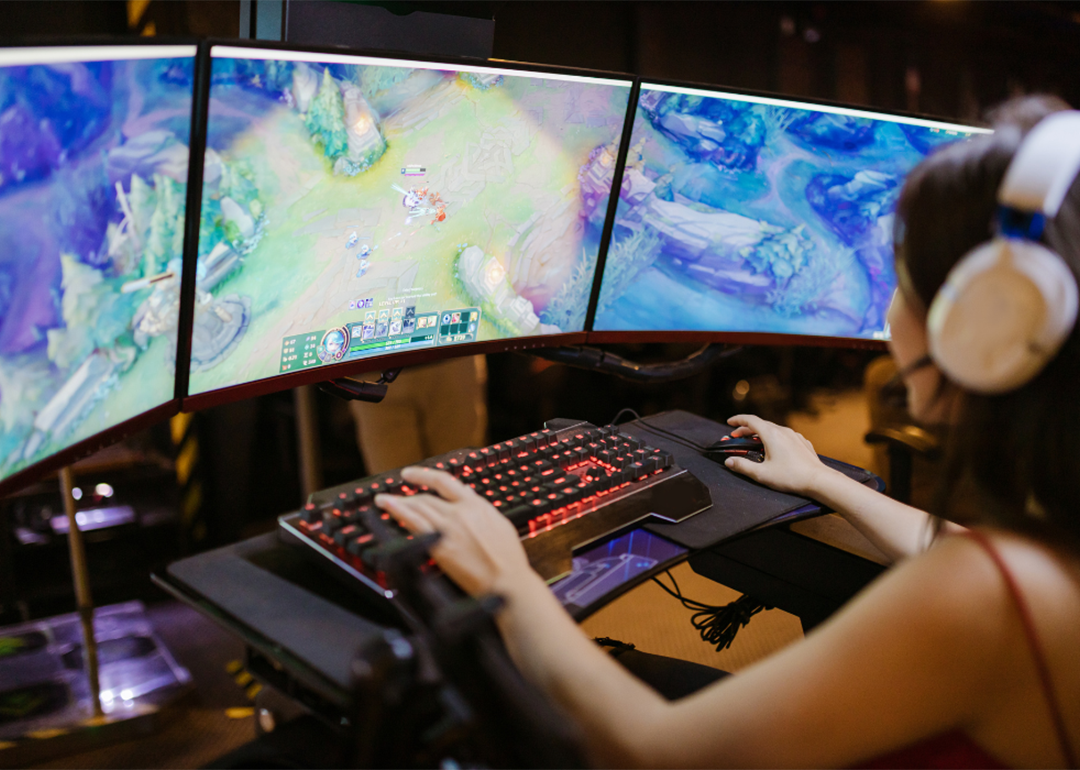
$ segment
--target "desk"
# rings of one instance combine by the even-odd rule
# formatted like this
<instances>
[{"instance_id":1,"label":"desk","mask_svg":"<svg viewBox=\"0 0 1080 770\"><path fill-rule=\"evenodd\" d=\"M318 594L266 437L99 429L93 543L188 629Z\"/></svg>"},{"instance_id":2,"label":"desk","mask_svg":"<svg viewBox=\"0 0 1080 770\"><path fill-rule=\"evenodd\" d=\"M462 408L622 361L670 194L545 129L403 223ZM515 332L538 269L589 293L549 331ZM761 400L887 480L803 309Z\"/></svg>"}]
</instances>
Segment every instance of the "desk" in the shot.
<instances>
[{"instance_id":1,"label":"desk","mask_svg":"<svg viewBox=\"0 0 1080 770\"><path fill-rule=\"evenodd\" d=\"M700 574L799 616L809 630L881 571L881 567L788 530L786 523L822 514L821 506L758 486L701 457L693 446L711 442L731 429L684 412L669 412L625 425L622 429L672 452L681 466L690 470L709 486L715 506L680 525L652 523L575 556L573 573L552 586L553 592L578 621L654 574L689 558L691 567ZM165 590L204 613L245 641L249 671L331 721L351 706L350 668L355 652L364 641L400 624L387 605L347 587L314 566L300 549L280 542L273 533L179 561L153 579ZM832 461L828 462L880 490L881 480L861 469Z\"/></svg>"}]
</instances>

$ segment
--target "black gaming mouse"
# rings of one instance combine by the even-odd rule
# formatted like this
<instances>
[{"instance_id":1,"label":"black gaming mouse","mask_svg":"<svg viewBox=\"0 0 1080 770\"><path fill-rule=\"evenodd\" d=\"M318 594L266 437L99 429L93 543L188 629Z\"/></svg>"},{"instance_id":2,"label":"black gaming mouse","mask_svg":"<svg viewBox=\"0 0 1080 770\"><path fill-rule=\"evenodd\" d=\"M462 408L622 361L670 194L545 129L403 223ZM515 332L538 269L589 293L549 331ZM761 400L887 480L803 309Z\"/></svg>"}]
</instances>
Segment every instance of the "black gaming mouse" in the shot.
<instances>
[{"instance_id":1,"label":"black gaming mouse","mask_svg":"<svg viewBox=\"0 0 1080 770\"><path fill-rule=\"evenodd\" d=\"M765 459L763 443L757 435L750 436L726 436L707 447L704 454L707 458L721 464L730 456L743 457L755 462L761 462Z\"/></svg>"}]
</instances>

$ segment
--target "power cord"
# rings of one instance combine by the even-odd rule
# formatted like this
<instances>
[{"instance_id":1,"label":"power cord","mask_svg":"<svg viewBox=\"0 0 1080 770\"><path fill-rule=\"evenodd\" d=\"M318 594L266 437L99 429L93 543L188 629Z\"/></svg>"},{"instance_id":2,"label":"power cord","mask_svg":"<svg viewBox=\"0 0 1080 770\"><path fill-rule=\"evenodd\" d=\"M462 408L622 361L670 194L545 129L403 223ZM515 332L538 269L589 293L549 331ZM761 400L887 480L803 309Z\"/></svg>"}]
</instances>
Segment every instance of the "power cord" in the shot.
<instances>
[{"instance_id":1,"label":"power cord","mask_svg":"<svg viewBox=\"0 0 1080 770\"><path fill-rule=\"evenodd\" d=\"M729 648L739 630L750 622L751 617L764 609L773 609L746 594L726 605L716 606L685 598L682 594L675 578L668 569L664 571L674 584L674 591L656 577L651 578L654 582L688 609L695 612L691 617L691 623L698 631L703 641L714 646L717 652Z\"/></svg>"}]
</instances>

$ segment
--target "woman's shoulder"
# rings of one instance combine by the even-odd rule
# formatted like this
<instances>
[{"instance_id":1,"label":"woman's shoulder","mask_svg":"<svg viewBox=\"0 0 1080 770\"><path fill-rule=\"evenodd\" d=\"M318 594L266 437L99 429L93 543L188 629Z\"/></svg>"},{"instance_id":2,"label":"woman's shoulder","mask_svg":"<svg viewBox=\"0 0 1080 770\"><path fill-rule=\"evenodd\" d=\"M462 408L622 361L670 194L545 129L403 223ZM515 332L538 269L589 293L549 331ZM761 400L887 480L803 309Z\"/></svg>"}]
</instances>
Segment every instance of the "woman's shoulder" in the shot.
<instances>
[{"instance_id":1,"label":"woman's shoulder","mask_svg":"<svg viewBox=\"0 0 1080 770\"><path fill-rule=\"evenodd\" d=\"M1080 555L1029 535L1004 529L977 528L942 539L939 546L953 563L953 568L970 573L969 583L974 579L975 584L968 587L987 597L1003 596L1014 605L1017 601L1029 605L1037 613L1065 614L1074 613L1080 622ZM980 587L977 582L992 575L997 576Z\"/></svg>"},{"instance_id":2,"label":"woman's shoulder","mask_svg":"<svg viewBox=\"0 0 1080 770\"><path fill-rule=\"evenodd\" d=\"M983 590L993 596L1005 593L1013 623L1019 622L1033 643L1046 650L1051 668L1064 649L1069 659L1075 659L1075 639L1080 626L1080 555L1028 535L1000 529L978 529L971 535L951 538L962 542L965 559L974 561L980 558L993 565L999 577Z\"/></svg>"},{"instance_id":3,"label":"woman's shoulder","mask_svg":"<svg viewBox=\"0 0 1080 770\"><path fill-rule=\"evenodd\" d=\"M1080 557L1023 534L1001 529L980 528L945 536L924 554L906 561L896 569L896 577L907 589L923 595L925 611L936 614L944 626L959 625L992 633L999 633L1003 622L1013 627L1017 618L1017 601L1028 604L1035 619L1075 620L1074 629L1080 625Z\"/></svg>"},{"instance_id":4,"label":"woman's shoulder","mask_svg":"<svg viewBox=\"0 0 1080 770\"><path fill-rule=\"evenodd\" d=\"M1008 666L1019 655L1026 655L1026 637L1010 579L1030 608L1036 629L1080 628L1080 576L1070 561L1030 538L1000 530L980 530L972 533L943 536L926 553L901 561L849 608L861 619L903 630L907 642L917 645L943 668L973 674Z\"/></svg>"}]
</instances>

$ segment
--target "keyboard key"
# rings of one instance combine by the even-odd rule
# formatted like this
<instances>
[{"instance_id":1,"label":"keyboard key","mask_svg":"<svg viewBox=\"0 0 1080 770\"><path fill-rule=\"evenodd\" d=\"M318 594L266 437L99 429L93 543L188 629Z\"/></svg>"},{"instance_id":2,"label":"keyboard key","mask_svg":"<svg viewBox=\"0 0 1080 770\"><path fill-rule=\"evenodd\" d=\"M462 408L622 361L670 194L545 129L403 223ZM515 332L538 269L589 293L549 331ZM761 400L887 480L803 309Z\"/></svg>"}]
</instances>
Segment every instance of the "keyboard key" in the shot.
<instances>
[{"instance_id":1,"label":"keyboard key","mask_svg":"<svg viewBox=\"0 0 1080 770\"><path fill-rule=\"evenodd\" d=\"M583 493L583 497L591 497L606 488L602 482L596 480L592 480L585 483L582 488Z\"/></svg>"},{"instance_id":2,"label":"keyboard key","mask_svg":"<svg viewBox=\"0 0 1080 770\"><path fill-rule=\"evenodd\" d=\"M344 547L349 539L360 534L360 532L357 526L351 525L347 525L334 532L333 539L336 545Z\"/></svg>"},{"instance_id":3,"label":"keyboard key","mask_svg":"<svg viewBox=\"0 0 1080 770\"><path fill-rule=\"evenodd\" d=\"M352 509L344 513L343 520L345 523L353 525L362 524L364 517L364 512L370 510L370 506L365 505L354 509Z\"/></svg>"},{"instance_id":4,"label":"keyboard key","mask_svg":"<svg viewBox=\"0 0 1080 770\"><path fill-rule=\"evenodd\" d=\"M546 496L540 497L538 496L529 501L529 504L532 508L534 515L539 516L551 509L551 502Z\"/></svg>"},{"instance_id":5,"label":"keyboard key","mask_svg":"<svg viewBox=\"0 0 1080 770\"><path fill-rule=\"evenodd\" d=\"M528 522L532 518L537 514L533 506L521 504L505 509L504 514L509 521L516 527L520 529L524 527Z\"/></svg>"},{"instance_id":6,"label":"keyboard key","mask_svg":"<svg viewBox=\"0 0 1080 770\"><path fill-rule=\"evenodd\" d=\"M572 485L561 488L560 493L565 497L567 504L576 502L584 496L583 491L578 485Z\"/></svg>"},{"instance_id":7,"label":"keyboard key","mask_svg":"<svg viewBox=\"0 0 1080 770\"><path fill-rule=\"evenodd\" d=\"M565 494L556 491L547 494L546 497L552 509L556 509L568 504L570 502Z\"/></svg>"},{"instance_id":8,"label":"keyboard key","mask_svg":"<svg viewBox=\"0 0 1080 770\"><path fill-rule=\"evenodd\" d=\"M374 536L370 533L366 533L349 541L345 548L347 552L354 555L359 555L361 551L373 544Z\"/></svg>"}]
</instances>

